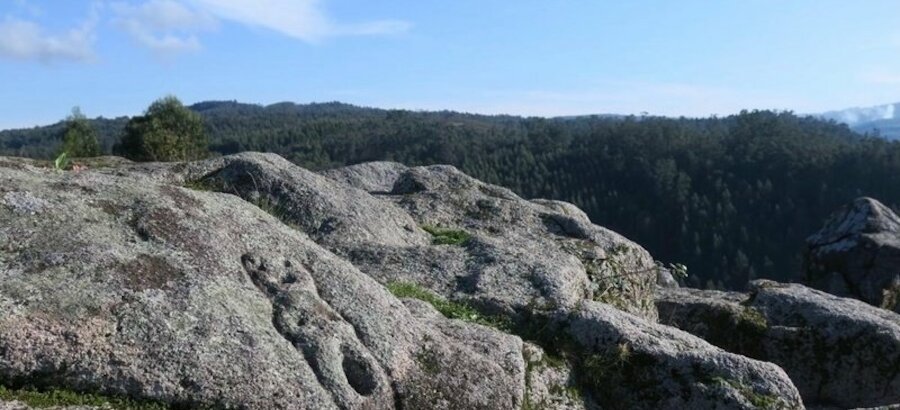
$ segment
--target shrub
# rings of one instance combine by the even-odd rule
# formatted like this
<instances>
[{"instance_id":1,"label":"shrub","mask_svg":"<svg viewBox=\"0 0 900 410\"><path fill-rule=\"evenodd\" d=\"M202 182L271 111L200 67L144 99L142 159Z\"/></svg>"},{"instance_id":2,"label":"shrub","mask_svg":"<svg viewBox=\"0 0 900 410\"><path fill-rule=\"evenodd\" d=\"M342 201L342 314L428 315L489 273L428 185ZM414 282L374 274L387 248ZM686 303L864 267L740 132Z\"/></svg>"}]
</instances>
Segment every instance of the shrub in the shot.
<instances>
[{"instance_id":1,"label":"shrub","mask_svg":"<svg viewBox=\"0 0 900 410\"><path fill-rule=\"evenodd\" d=\"M70 157L93 157L101 155L100 147L97 138L96 132L78 107L74 107L71 114L66 120L66 129L63 138L63 144L60 152L65 153Z\"/></svg>"},{"instance_id":2,"label":"shrub","mask_svg":"<svg viewBox=\"0 0 900 410\"><path fill-rule=\"evenodd\" d=\"M137 116L133 118L126 124L124 136L119 144L115 148L116 153L136 161L180 161L200 159L208 156L208 139L200 116L183 106L181 102L174 96L168 96L156 101L148 108L143 116Z\"/></svg>"}]
</instances>

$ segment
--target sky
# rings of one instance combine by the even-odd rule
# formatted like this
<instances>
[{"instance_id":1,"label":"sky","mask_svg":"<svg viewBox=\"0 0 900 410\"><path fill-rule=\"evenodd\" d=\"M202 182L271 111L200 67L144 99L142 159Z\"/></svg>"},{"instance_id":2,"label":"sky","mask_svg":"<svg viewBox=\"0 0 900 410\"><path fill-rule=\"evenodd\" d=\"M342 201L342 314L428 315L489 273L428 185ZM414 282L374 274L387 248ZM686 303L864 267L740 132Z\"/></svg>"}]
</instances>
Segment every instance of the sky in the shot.
<instances>
[{"instance_id":1,"label":"sky","mask_svg":"<svg viewBox=\"0 0 900 410\"><path fill-rule=\"evenodd\" d=\"M89 118L140 114L155 98L174 94L187 104L208 100L234 100L250 103L339 101L373 107L547 116L611 113L680 116L728 115L743 109L778 109L807 113L900 101L900 1L768 0L679 1L535 0L114 0L0 0L0 129L52 123L62 119L77 105Z\"/></svg>"}]
</instances>

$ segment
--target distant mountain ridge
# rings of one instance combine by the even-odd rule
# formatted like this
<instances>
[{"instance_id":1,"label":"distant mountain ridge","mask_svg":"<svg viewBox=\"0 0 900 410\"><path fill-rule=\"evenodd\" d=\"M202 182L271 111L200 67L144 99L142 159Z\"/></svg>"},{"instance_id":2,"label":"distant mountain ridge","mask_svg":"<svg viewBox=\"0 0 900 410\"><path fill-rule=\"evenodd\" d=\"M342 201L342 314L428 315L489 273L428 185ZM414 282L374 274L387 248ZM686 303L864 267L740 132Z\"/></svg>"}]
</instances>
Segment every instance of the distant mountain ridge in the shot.
<instances>
[{"instance_id":1,"label":"distant mountain ridge","mask_svg":"<svg viewBox=\"0 0 900 410\"><path fill-rule=\"evenodd\" d=\"M867 107L857 107L827 112L816 115L822 118L833 120L840 123L845 123L855 131L862 133L874 134L876 133L888 139L895 140L900 139L900 103L893 103Z\"/></svg>"}]
</instances>

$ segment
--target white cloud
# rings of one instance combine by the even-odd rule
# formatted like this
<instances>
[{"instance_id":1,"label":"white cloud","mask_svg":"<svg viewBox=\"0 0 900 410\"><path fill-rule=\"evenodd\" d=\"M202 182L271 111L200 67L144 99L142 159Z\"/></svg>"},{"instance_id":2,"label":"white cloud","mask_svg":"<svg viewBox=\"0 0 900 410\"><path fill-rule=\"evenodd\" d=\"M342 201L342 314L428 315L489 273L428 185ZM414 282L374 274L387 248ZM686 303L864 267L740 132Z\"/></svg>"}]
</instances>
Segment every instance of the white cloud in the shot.
<instances>
[{"instance_id":1,"label":"white cloud","mask_svg":"<svg viewBox=\"0 0 900 410\"><path fill-rule=\"evenodd\" d=\"M227 20L250 26L266 28L313 44L327 37L361 35L378 35L400 33L410 29L410 23L394 20L381 20L352 24L337 23L327 16L318 0L149 0L139 4L123 2L112 3L111 9L115 15L114 22L139 43L162 55L199 50L201 46L199 34L216 28L219 20Z\"/></svg>"},{"instance_id":2,"label":"white cloud","mask_svg":"<svg viewBox=\"0 0 900 410\"><path fill-rule=\"evenodd\" d=\"M339 23L332 20L324 13L318 0L259 0L255 1L235 0L190 0L196 5L223 19L231 20L247 25L261 27L276 31L288 36L308 42L316 42L328 37L352 35L374 35L393 34L405 32L411 27L410 23L397 20L380 20L353 24Z\"/></svg>"},{"instance_id":3,"label":"white cloud","mask_svg":"<svg viewBox=\"0 0 900 410\"><path fill-rule=\"evenodd\" d=\"M62 33L55 34L46 32L44 28L32 21L8 17L0 23L0 57L24 61L37 61L48 63L59 61L85 61L90 60L94 57L93 44L95 36L94 31L96 20L96 14L92 13L90 17L79 26Z\"/></svg>"},{"instance_id":4,"label":"white cloud","mask_svg":"<svg viewBox=\"0 0 900 410\"><path fill-rule=\"evenodd\" d=\"M216 19L208 13L192 9L179 2L172 0L151 0L137 6L126 3L113 3L111 9L116 16L113 21L142 45L161 55L168 55L176 53L199 50L201 45L196 33L215 29L217 25Z\"/></svg>"}]
</instances>

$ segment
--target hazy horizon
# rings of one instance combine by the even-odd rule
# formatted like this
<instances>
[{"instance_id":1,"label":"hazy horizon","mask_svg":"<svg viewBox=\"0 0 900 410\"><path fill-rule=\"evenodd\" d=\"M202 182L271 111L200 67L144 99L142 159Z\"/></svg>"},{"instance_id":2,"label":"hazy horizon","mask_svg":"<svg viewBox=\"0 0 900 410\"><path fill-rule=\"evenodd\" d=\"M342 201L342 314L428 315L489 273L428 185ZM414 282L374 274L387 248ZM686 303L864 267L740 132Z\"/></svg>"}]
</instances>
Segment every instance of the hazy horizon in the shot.
<instances>
[{"instance_id":1,"label":"hazy horizon","mask_svg":"<svg viewBox=\"0 0 900 410\"><path fill-rule=\"evenodd\" d=\"M486 114L557 116L596 114L641 114L700 117L731 114L744 109L774 109L810 113L886 104L900 101L900 31L891 22L900 12L900 3L883 0L861 4L835 1L777 2L773 0L724 4L693 1L675 3L662 1L573 3L460 1L442 5L403 0L380 5L356 0L267 0L250 3L233 0L48 1L12 0L0 5L0 75L8 81L0 107L0 130L47 124L60 120L77 104L89 117L135 115L160 95L175 94L188 104L207 100L233 100L249 103L340 101L362 106L424 110L449 110Z\"/></svg>"}]
</instances>

